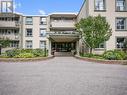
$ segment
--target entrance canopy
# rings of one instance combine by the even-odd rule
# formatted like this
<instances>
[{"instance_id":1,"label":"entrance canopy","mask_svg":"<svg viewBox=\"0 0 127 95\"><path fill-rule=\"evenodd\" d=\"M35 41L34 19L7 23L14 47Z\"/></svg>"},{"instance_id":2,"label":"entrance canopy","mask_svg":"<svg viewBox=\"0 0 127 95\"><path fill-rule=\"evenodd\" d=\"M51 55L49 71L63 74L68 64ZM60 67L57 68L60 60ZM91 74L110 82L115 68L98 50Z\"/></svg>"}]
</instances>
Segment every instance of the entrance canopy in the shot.
<instances>
[{"instance_id":1,"label":"entrance canopy","mask_svg":"<svg viewBox=\"0 0 127 95\"><path fill-rule=\"evenodd\" d=\"M79 38L79 34L50 34L49 37L53 42L74 42L78 40Z\"/></svg>"}]
</instances>

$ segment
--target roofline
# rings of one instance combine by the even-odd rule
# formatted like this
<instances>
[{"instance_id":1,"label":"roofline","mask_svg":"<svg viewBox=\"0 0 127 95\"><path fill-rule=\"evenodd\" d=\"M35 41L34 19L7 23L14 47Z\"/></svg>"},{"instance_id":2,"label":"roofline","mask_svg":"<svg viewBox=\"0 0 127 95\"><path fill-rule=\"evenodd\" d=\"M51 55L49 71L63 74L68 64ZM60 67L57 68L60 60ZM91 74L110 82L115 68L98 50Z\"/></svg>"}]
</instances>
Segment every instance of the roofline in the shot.
<instances>
[{"instance_id":1,"label":"roofline","mask_svg":"<svg viewBox=\"0 0 127 95\"><path fill-rule=\"evenodd\" d=\"M54 15L76 15L76 17L78 13L76 12L53 12L55 13L50 13L49 16Z\"/></svg>"},{"instance_id":2,"label":"roofline","mask_svg":"<svg viewBox=\"0 0 127 95\"><path fill-rule=\"evenodd\" d=\"M78 17L81 11L87 0L84 0L84 1L77 15L77 17Z\"/></svg>"},{"instance_id":3,"label":"roofline","mask_svg":"<svg viewBox=\"0 0 127 95\"><path fill-rule=\"evenodd\" d=\"M14 12L13 14L17 14L18 15L23 16L23 13Z\"/></svg>"},{"instance_id":4,"label":"roofline","mask_svg":"<svg viewBox=\"0 0 127 95\"><path fill-rule=\"evenodd\" d=\"M10 14L14 15L23 16L23 14L15 12L11 13L13 12L10 12L6 13L0 13L1 14Z\"/></svg>"},{"instance_id":5,"label":"roofline","mask_svg":"<svg viewBox=\"0 0 127 95\"><path fill-rule=\"evenodd\" d=\"M49 15L23 15L23 17L28 17L26 16L33 17L47 17Z\"/></svg>"}]
</instances>

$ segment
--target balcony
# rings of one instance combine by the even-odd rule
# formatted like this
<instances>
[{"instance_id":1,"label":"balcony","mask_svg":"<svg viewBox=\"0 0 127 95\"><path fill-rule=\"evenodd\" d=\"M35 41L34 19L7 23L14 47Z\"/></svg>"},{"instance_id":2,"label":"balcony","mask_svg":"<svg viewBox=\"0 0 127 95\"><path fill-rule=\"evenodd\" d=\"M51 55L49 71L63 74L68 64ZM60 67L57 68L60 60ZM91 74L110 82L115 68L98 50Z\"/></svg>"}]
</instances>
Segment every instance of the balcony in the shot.
<instances>
[{"instance_id":1,"label":"balcony","mask_svg":"<svg viewBox=\"0 0 127 95\"><path fill-rule=\"evenodd\" d=\"M0 28L19 28L20 24L19 22L13 21L0 21Z\"/></svg>"},{"instance_id":2,"label":"balcony","mask_svg":"<svg viewBox=\"0 0 127 95\"><path fill-rule=\"evenodd\" d=\"M0 35L0 38L8 38L10 40L20 40L20 36L18 35Z\"/></svg>"},{"instance_id":3,"label":"balcony","mask_svg":"<svg viewBox=\"0 0 127 95\"><path fill-rule=\"evenodd\" d=\"M64 28L62 29L69 28L73 28L74 30L75 26L74 27L75 22L73 21L52 21L50 25L50 28Z\"/></svg>"}]
</instances>

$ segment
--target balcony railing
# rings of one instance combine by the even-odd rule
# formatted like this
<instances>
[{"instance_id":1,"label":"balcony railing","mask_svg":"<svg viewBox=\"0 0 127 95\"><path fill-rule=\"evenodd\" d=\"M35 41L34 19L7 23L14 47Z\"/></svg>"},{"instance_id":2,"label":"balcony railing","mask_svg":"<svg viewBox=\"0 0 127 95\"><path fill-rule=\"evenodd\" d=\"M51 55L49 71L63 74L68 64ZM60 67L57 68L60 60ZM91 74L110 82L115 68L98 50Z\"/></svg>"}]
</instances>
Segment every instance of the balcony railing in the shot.
<instances>
[{"instance_id":1,"label":"balcony railing","mask_svg":"<svg viewBox=\"0 0 127 95\"><path fill-rule=\"evenodd\" d=\"M50 25L50 28L75 28L75 27L74 24L75 26L75 21L52 21Z\"/></svg>"},{"instance_id":2,"label":"balcony railing","mask_svg":"<svg viewBox=\"0 0 127 95\"><path fill-rule=\"evenodd\" d=\"M0 21L0 27L4 27L7 28L5 27L15 28L19 27L21 24L19 22L13 21Z\"/></svg>"},{"instance_id":3,"label":"balcony railing","mask_svg":"<svg viewBox=\"0 0 127 95\"><path fill-rule=\"evenodd\" d=\"M0 35L0 38L7 38L11 40L19 40L20 38L20 36L18 35Z\"/></svg>"},{"instance_id":4,"label":"balcony railing","mask_svg":"<svg viewBox=\"0 0 127 95\"><path fill-rule=\"evenodd\" d=\"M47 35L67 35L74 36L72 35L79 36L79 32L73 31L50 31L52 32L47 32Z\"/></svg>"}]
</instances>

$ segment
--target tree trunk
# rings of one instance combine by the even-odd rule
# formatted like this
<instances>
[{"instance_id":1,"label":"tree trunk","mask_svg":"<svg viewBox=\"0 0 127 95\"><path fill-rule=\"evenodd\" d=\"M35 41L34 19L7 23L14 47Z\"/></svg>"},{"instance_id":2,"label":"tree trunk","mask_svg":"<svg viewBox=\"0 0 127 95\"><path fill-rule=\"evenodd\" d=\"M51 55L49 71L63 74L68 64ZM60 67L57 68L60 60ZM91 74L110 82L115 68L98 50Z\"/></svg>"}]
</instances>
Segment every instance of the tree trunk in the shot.
<instances>
[{"instance_id":1,"label":"tree trunk","mask_svg":"<svg viewBox=\"0 0 127 95\"><path fill-rule=\"evenodd\" d=\"M92 54L93 48L90 48L90 54Z\"/></svg>"}]
</instances>

